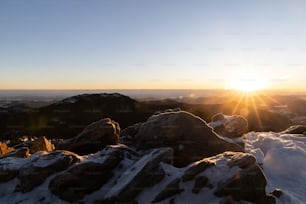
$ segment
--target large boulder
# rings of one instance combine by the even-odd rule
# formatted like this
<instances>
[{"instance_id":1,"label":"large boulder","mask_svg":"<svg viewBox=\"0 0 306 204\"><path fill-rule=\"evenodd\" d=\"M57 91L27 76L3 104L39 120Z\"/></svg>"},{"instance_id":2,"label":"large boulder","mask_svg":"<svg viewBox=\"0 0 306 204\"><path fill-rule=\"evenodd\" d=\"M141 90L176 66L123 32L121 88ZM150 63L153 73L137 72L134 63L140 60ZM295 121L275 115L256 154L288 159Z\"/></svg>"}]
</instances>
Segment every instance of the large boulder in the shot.
<instances>
[{"instance_id":1,"label":"large boulder","mask_svg":"<svg viewBox=\"0 0 306 204\"><path fill-rule=\"evenodd\" d=\"M36 152L41 151L48 151L46 152L53 151L55 149L54 145L48 140L47 139L47 138L43 136L44 137L41 137L31 142L30 145L29 150L30 148L30 153L33 154Z\"/></svg>"},{"instance_id":2,"label":"large boulder","mask_svg":"<svg viewBox=\"0 0 306 204\"><path fill-rule=\"evenodd\" d=\"M117 144L119 140L120 130L119 124L112 120L108 118L104 118L91 124L84 129L80 134L73 138L65 140L61 142L57 145L56 149L60 149L67 150L74 152L80 155L85 155L90 153L94 153L102 149L108 145L113 145Z\"/></svg>"},{"instance_id":3,"label":"large boulder","mask_svg":"<svg viewBox=\"0 0 306 204\"><path fill-rule=\"evenodd\" d=\"M55 151L41 156L39 156L32 160L32 162L28 163L21 167L19 171L18 177L20 181L16 188L16 191L25 192L31 191L35 187L43 183L47 177L55 173L66 169L73 164L81 160L76 154L66 151Z\"/></svg>"},{"instance_id":4,"label":"large boulder","mask_svg":"<svg viewBox=\"0 0 306 204\"><path fill-rule=\"evenodd\" d=\"M151 116L145 123L143 123L135 137L136 143L136 148L141 149L163 147L172 147L174 150L174 166L184 166L190 163L206 157L212 156L227 151L243 151L243 148L236 144L227 142L219 137L213 132L212 128L207 125L207 123L200 118L190 113L183 111L179 111L175 112L167 112Z\"/></svg>"},{"instance_id":5,"label":"large boulder","mask_svg":"<svg viewBox=\"0 0 306 204\"><path fill-rule=\"evenodd\" d=\"M212 117L212 122L208 124L212 127L213 127L214 131L220 135L225 137L232 138L240 137L244 134L248 132L248 121L242 116L238 115L234 115L230 116L219 113L220 114L217 114Z\"/></svg>"}]
</instances>

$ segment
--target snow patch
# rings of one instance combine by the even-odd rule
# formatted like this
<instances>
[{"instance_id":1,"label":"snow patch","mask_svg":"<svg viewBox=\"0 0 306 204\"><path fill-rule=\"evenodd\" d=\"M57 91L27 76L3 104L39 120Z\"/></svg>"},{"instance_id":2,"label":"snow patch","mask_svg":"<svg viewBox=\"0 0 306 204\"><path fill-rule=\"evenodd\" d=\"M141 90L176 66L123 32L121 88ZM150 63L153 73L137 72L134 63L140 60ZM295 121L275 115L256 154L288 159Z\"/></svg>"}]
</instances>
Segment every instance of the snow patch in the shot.
<instances>
[{"instance_id":1,"label":"snow patch","mask_svg":"<svg viewBox=\"0 0 306 204\"><path fill-rule=\"evenodd\" d=\"M268 184L267 191L270 192L276 188L280 188L284 191L284 196L281 196L277 203L284 204L292 203L299 204L305 203L305 200L306 164L305 160L306 156L306 137L297 137L291 134L287 134L268 132L252 132L245 135L246 152L254 155L258 161L263 163L263 169L267 178Z\"/></svg>"}]
</instances>

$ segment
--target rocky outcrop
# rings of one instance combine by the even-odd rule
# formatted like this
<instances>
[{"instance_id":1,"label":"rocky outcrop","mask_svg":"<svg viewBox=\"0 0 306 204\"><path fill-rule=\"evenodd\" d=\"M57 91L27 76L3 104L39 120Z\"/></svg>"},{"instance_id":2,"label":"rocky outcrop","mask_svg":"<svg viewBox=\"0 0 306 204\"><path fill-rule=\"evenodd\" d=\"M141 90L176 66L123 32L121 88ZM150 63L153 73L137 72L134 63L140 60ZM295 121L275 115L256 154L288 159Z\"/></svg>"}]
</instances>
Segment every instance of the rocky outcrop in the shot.
<instances>
[{"instance_id":1,"label":"rocky outcrop","mask_svg":"<svg viewBox=\"0 0 306 204\"><path fill-rule=\"evenodd\" d=\"M165 171L161 168L160 163L163 162L171 163L173 158L173 150L170 148L162 148L154 150L150 153L144 156L132 166L127 170L124 173L117 181L117 185L113 186L113 190L107 193L104 199L98 202L104 203L104 202L108 203L121 202L132 202L138 194L140 192L146 188L152 186L157 183L161 181L166 175Z\"/></svg>"},{"instance_id":2,"label":"rocky outcrop","mask_svg":"<svg viewBox=\"0 0 306 204\"><path fill-rule=\"evenodd\" d=\"M80 157L70 152L65 151L43 152L37 153L28 158L7 157L0 160L0 178L1 186L9 185L6 194L17 195L21 199L31 190L31 196L42 193L46 202L55 202L64 201L80 203L145 203L160 202L167 203L172 202L185 203L187 198L192 198L203 201L207 196L209 203L219 203L219 201L245 201L257 203L275 203L275 197L265 193L266 179L261 169L250 154L238 152L227 152L197 161L183 168L177 168L172 165L174 152L172 148L166 147L137 152L129 147L121 145L108 146L101 151L84 157ZM55 198L45 194L49 192L54 194L60 200L49 200ZM16 189L11 188L17 183ZM34 204L42 201L35 200ZM39 188L45 188L42 192Z\"/></svg>"},{"instance_id":3,"label":"rocky outcrop","mask_svg":"<svg viewBox=\"0 0 306 204\"><path fill-rule=\"evenodd\" d=\"M61 142L57 145L56 149L68 150L76 153L80 155L85 155L90 153L94 153L106 147L104 146L117 144L119 140L120 130L119 124L112 120L108 118L104 118L91 124L84 129L80 134L73 138L65 140Z\"/></svg>"},{"instance_id":4,"label":"rocky outcrop","mask_svg":"<svg viewBox=\"0 0 306 204\"><path fill-rule=\"evenodd\" d=\"M126 148L118 146L112 148L110 147L105 149L101 152L96 155L88 161L77 165L66 172L57 176L50 181L49 187L50 191L56 195L60 198L67 201L77 201L81 199L86 195L98 189L110 179L113 175L113 170L120 162L125 156L132 157L131 153L136 154ZM129 156L126 155L129 154Z\"/></svg>"},{"instance_id":5,"label":"rocky outcrop","mask_svg":"<svg viewBox=\"0 0 306 204\"><path fill-rule=\"evenodd\" d=\"M214 131L222 136L230 138L233 138L240 137L248 131L248 122L243 116L235 115L230 116L220 113L218 114L217 114L212 117L212 122L208 124L212 127L213 127Z\"/></svg>"},{"instance_id":6,"label":"rocky outcrop","mask_svg":"<svg viewBox=\"0 0 306 204\"><path fill-rule=\"evenodd\" d=\"M43 136L44 137L41 137L31 142L29 148L31 154L34 154L35 152L42 151L48 151L46 152L53 151L55 149L53 144Z\"/></svg>"},{"instance_id":7,"label":"rocky outcrop","mask_svg":"<svg viewBox=\"0 0 306 204\"><path fill-rule=\"evenodd\" d=\"M250 154L242 152L243 148L234 143L226 142L237 140L221 137L215 133L209 125L200 118L187 112L178 110L172 110L153 115L146 122L137 124L126 129L121 136L121 141L128 141L122 139L130 139L130 147L122 144L118 144L120 132L119 124L107 118L96 122L86 127L80 134L73 138L58 142L57 149L67 149L74 152L64 150L48 151L40 151L40 147L47 143L46 137L39 139L33 155L27 154L27 148L19 148L14 152L8 153L0 157L0 202L9 200L15 203L19 202L40 203L107 203L173 203L242 203L246 202L271 204L275 204L275 196L281 196L282 192L276 190L269 194L265 191L267 180L255 157ZM215 122L223 120L228 116L218 115ZM28 141L29 147L34 142ZM74 153L85 154L80 156Z\"/></svg>"},{"instance_id":8,"label":"rocky outcrop","mask_svg":"<svg viewBox=\"0 0 306 204\"><path fill-rule=\"evenodd\" d=\"M71 169L66 173L60 175L54 178L50 183L49 189L53 193L62 199L68 201L77 201L81 199L86 195L98 189L105 183L107 182L109 178L113 175L112 172L112 168L111 163L105 163L87 162L82 164L78 165Z\"/></svg>"},{"instance_id":9,"label":"rocky outcrop","mask_svg":"<svg viewBox=\"0 0 306 204\"><path fill-rule=\"evenodd\" d=\"M243 148L236 144L225 141L216 135L207 124L207 123L200 118L190 113L183 111L178 111L176 112L167 112L151 116L145 123L143 123L135 137L136 141L136 148L141 149L163 147L172 147L174 150L174 162L175 166L185 166L204 157L207 157L221 153L225 151L243 151Z\"/></svg>"},{"instance_id":10,"label":"rocky outcrop","mask_svg":"<svg viewBox=\"0 0 306 204\"><path fill-rule=\"evenodd\" d=\"M44 182L47 177L57 172L63 171L76 162L80 161L79 157L75 154L71 152L63 151L56 151L51 153L40 156L32 160L32 161L21 167L19 171L18 177L20 182L17 186L15 190L22 192L26 192L31 191L35 187L39 185Z\"/></svg>"},{"instance_id":11,"label":"rocky outcrop","mask_svg":"<svg viewBox=\"0 0 306 204\"><path fill-rule=\"evenodd\" d=\"M215 191L215 195L220 197L230 195L236 200L244 200L252 202L256 202L260 200L265 200L266 196L265 188L267 184L267 182L263 172L259 165L255 164L251 166L238 172L231 178L224 183L220 183L218 187Z\"/></svg>"}]
</instances>

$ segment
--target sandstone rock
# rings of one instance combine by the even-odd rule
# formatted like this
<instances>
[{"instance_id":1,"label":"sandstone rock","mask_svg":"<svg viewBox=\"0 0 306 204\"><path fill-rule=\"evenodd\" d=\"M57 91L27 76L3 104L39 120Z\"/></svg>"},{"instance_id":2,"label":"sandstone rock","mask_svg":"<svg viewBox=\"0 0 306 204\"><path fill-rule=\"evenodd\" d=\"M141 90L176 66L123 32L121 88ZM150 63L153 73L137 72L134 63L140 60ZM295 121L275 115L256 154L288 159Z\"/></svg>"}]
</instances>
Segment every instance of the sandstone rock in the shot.
<instances>
[{"instance_id":1,"label":"sandstone rock","mask_svg":"<svg viewBox=\"0 0 306 204\"><path fill-rule=\"evenodd\" d=\"M10 152L14 151L14 148L8 147L7 144L0 142L0 155L3 155Z\"/></svg>"},{"instance_id":2,"label":"sandstone rock","mask_svg":"<svg viewBox=\"0 0 306 204\"><path fill-rule=\"evenodd\" d=\"M19 171L18 177L20 181L15 190L22 192L26 192L30 191L35 187L43 183L47 177L55 173L66 169L73 164L80 160L77 155L71 152L63 151L56 151L51 153L40 156L36 158L31 162L21 167Z\"/></svg>"},{"instance_id":3,"label":"sandstone rock","mask_svg":"<svg viewBox=\"0 0 306 204\"><path fill-rule=\"evenodd\" d=\"M161 191L155 198L152 202L160 202L174 195L181 193L184 190L179 187L180 182L180 178L177 178L172 181L162 190Z\"/></svg>"},{"instance_id":4,"label":"sandstone rock","mask_svg":"<svg viewBox=\"0 0 306 204\"><path fill-rule=\"evenodd\" d=\"M243 148L236 144L227 142L217 136L207 124L207 123L200 118L190 113L183 111L176 112L169 112L151 116L140 128L136 136L136 147L139 149L162 147L172 147L174 150L174 162L175 166L185 166L204 157L215 155L227 151L243 151Z\"/></svg>"},{"instance_id":5,"label":"sandstone rock","mask_svg":"<svg viewBox=\"0 0 306 204\"><path fill-rule=\"evenodd\" d=\"M113 175L113 170L120 162L125 156L124 155L128 148L123 146L119 146L113 147L105 147L105 149L93 156L95 157L89 161L79 164L72 168L68 171L55 177L55 178L50 181L49 187L50 191L57 196L62 199L70 202L77 201L81 199L86 195L98 189L110 179Z\"/></svg>"},{"instance_id":6,"label":"sandstone rock","mask_svg":"<svg viewBox=\"0 0 306 204\"><path fill-rule=\"evenodd\" d=\"M224 155L229 158L232 159L226 164L230 167L237 166L243 169L247 168L252 165L255 164L256 160L256 159L253 155L245 153L227 152L225 152Z\"/></svg>"},{"instance_id":7,"label":"sandstone rock","mask_svg":"<svg viewBox=\"0 0 306 204\"><path fill-rule=\"evenodd\" d=\"M61 142L57 145L56 149L62 149L71 151L81 155L85 155L90 153L94 153L106 147L104 146L117 144L119 140L120 130L119 124L108 118L104 118L91 124L84 129L80 134L73 138L65 140Z\"/></svg>"},{"instance_id":8,"label":"sandstone rock","mask_svg":"<svg viewBox=\"0 0 306 204\"><path fill-rule=\"evenodd\" d=\"M123 175L117 180L117 184L105 195L104 199L96 202L103 203L132 202L140 191L157 183L163 179L165 175L165 172L160 165L161 162L168 162L166 163L172 162L173 154L173 150L170 148L162 148L153 150L151 153L145 155L131 167L123 173Z\"/></svg>"},{"instance_id":9,"label":"sandstone rock","mask_svg":"<svg viewBox=\"0 0 306 204\"><path fill-rule=\"evenodd\" d=\"M212 117L212 121L209 125L213 127L214 131L222 136L232 138L240 137L245 133L247 133L248 129L248 122L243 116L235 115L229 116L219 113Z\"/></svg>"},{"instance_id":10,"label":"sandstone rock","mask_svg":"<svg viewBox=\"0 0 306 204\"><path fill-rule=\"evenodd\" d=\"M182 176L182 180L183 182L188 181L194 179L195 176L204 171L208 168L215 165L216 164L208 159L203 159L197 162L193 163L187 168Z\"/></svg>"},{"instance_id":11,"label":"sandstone rock","mask_svg":"<svg viewBox=\"0 0 306 204\"><path fill-rule=\"evenodd\" d=\"M214 194L217 196L221 197L225 196L230 195L236 200L243 200L252 202L256 202L262 199L266 198L265 186L266 188L267 183L266 179L262 170L256 163L248 168L242 170L236 174L236 175L225 182L220 184L216 190Z\"/></svg>"},{"instance_id":12,"label":"sandstone rock","mask_svg":"<svg viewBox=\"0 0 306 204\"><path fill-rule=\"evenodd\" d=\"M14 151L7 153L4 155L0 156L0 160L1 159L9 157L14 157L25 158L29 157L29 148L26 147L22 147L24 148L17 149Z\"/></svg>"},{"instance_id":13,"label":"sandstone rock","mask_svg":"<svg viewBox=\"0 0 306 204\"><path fill-rule=\"evenodd\" d=\"M54 149L54 145L46 139L46 137L42 136L44 137L41 137L31 142L31 144L29 148L30 149L30 153L32 154L39 151L48 151L46 152L53 151Z\"/></svg>"},{"instance_id":14,"label":"sandstone rock","mask_svg":"<svg viewBox=\"0 0 306 204\"><path fill-rule=\"evenodd\" d=\"M199 193L202 188L208 185L209 179L205 176L200 176L196 177L193 189L192 190L193 193Z\"/></svg>"}]
</instances>

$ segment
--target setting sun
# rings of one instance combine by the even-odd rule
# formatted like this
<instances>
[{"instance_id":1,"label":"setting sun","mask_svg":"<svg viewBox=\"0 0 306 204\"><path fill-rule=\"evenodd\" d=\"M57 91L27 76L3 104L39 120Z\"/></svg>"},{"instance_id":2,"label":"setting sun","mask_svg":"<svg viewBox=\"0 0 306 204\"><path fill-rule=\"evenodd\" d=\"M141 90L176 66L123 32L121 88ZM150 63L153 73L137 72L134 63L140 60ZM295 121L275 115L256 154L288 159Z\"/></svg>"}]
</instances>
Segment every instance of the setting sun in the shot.
<instances>
[{"instance_id":1,"label":"setting sun","mask_svg":"<svg viewBox=\"0 0 306 204\"><path fill-rule=\"evenodd\" d=\"M245 75L232 80L230 85L232 89L234 89L245 92L252 92L256 91L260 89L266 88L267 85L265 80L262 78L250 75L251 76Z\"/></svg>"}]
</instances>

